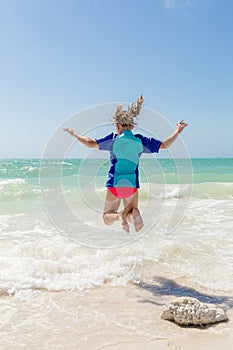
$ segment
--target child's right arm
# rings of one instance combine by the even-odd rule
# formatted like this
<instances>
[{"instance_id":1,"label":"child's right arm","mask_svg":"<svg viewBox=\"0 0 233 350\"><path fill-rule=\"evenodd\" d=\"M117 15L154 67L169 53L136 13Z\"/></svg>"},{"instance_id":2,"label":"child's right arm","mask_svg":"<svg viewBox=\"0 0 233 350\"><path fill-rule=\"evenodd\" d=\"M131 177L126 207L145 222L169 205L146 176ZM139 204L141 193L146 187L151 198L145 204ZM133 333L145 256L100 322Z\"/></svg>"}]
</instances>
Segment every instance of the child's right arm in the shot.
<instances>
[{"instance_id":1,"label":"child's right arm","mask_svg":"<svg viewBox=\"0 0 233 350\"><path fill-rule=\"evenodd\" d=\"M84 145L89 148L99 148L99 146L96 140L88 137L77 134L73 129L67 128L63 128L63 130L67 132L72 136L74 137L80 142Z\"/></svg>"}]
</instances>

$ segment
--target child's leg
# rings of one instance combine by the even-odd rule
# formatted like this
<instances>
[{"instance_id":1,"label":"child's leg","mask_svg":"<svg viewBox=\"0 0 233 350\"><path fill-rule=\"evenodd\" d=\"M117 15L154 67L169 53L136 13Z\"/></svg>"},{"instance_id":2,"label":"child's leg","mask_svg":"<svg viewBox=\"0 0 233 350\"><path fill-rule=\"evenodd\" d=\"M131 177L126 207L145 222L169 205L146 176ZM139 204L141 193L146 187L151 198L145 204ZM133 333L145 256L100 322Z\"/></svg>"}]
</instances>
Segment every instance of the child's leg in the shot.
<instances>
[{"instance_id":1,"label":"child's leg","mask_svg":"<svg viewBox=\"0 0 233 350\"><path fill-rule=\"evenodd\" d=\"M132 221L133 223L132 211L134 208L138 208L138 191L131 196L127 198L124 198L123 203L124 201L124 210L125 214L131 223Z\"/></svg>"},{"instance_id":2,"label":"child's leg","mask_svg":"<svg viewBox=\"0 0 233 350\"><path fill-rule=\"evenodd\" d=\"M144 226L143 221L138 208L138 190L134 195L128 198L124 199L124 210L127 221L134 224L134 227L136 232L140 231L143 226Z\"/></svg>"},{"instance_id":3,"label":"child's leg","mask_svg":"<svg viewBox=\"0 0 233 350\"><path fill-rule=\"evenodd\" d=\"M134 226L136 232L139 232L142 228L144 225L143 220L141 216L140 212L138 208L134 208L132 211L133 222Z\"/></svg>"},{"instance_id":4,"label":"child's leg","mask_svg":"<svg viewBox=\"0 0 233 350\"><path fill-rule=\"evenodd\" d=\"M118 211L120 204L121 200L120 199L115 197L109 190L107 190L104 207L103 219L105 224L108 225L110 225L119 220L119 215L117 211Z\"/></svg>"},{"instance_id":5,"label":"child's leg","mask_svg":"<svg viewBox=\"0 0 233 350\"><path fill-rule=\"evenodd\" d=\"M121 199L118 198L114 196L111 192L107 190L107 192L104 207L104 211L103 218L104 222L106 225L110 225L119 220L121 223L122 228L128 233L129 231L129 226L126 217L122 211L118 213L117 211L118 211L120 205Z\"/></svg>"}]
</instances>

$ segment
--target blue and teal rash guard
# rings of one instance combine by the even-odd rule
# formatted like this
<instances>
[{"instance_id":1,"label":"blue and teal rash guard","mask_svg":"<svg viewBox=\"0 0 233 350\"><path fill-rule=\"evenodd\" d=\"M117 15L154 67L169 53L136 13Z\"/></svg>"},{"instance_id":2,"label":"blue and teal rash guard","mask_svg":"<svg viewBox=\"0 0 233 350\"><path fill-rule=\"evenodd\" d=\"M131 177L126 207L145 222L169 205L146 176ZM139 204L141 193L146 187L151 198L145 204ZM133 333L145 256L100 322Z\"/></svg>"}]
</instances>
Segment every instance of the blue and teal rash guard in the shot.
<instances>
[{"instance_id":1,"label":"blue and teal rash guard","mask_svg":"<svg viewBox=\"0 0 233 350\"><path fill-rule=\"evenodd\" d=\"M139 188L139 159L142 153L158 153L162 142L156 139L150 137L146 137L140 134L134 134L129 130L124 130L120 135L112 133L100 139L96 139L100 150L109 151L110 153L110 161L111 165L110 169L108 173L108 178L106 182L106 187L128 187Z\"/></svg>"}]
</instances>

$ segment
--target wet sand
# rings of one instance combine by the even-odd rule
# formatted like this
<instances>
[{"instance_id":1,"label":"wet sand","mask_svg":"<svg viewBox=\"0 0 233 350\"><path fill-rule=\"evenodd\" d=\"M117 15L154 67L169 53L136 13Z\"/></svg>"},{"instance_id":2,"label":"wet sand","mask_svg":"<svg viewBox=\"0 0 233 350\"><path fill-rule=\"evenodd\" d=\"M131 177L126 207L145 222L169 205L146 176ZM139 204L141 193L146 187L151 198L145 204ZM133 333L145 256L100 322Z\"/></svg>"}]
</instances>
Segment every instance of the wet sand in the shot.
<instances>
[{"instance_id":1,"label":"wet sand","mask_svg":"<svg viewBox=\"0 0 233 350\"><path fill-rule=\"evenodd\" d=\"M6 295L1 295L0 309L1 349L32 349L107 350L154 350L173 349L196 350L209 349L213 350L222 349L231 350L233 346L233 317L232 300L230 296L224 296L195 289L186 288L186 294L192 293L202 299L208 298L211 302L216 301L227 307L230 320L225 323L220 323L210 327L202 328L184 328L168 321L161 320L162 306L177 297L176 293L185 292L185 287L180 284L170 282L170 291L162 293L158 286L153 286L147 283L141 286L128 284L124 287L112 286L108 284L81 292L74 291L66 292L50 292L41 290L29 291L25 290L10 296Z\"/></svg>"}]
</instances>

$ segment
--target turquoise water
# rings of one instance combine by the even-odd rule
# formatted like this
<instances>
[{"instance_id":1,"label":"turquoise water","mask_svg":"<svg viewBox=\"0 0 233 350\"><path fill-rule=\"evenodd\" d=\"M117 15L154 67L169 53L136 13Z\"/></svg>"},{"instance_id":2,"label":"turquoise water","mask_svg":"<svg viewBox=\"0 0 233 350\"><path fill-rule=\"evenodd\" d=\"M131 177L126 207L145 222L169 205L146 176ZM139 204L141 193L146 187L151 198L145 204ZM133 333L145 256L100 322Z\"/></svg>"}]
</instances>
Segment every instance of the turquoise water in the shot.
<instances>
[{"instance_id":1,"label":"turquoise water","mask_svg":"<svg viewBox=\"0 0 233 350\"><path fill-rule=\"evenodd\" d=\"M155 174L157 169L160 168L165 175L166 180L170 183L178 183L177 173L178 173L180 167L186 167L190 173L190 164L193 175L193 183L212 182L233 182L233 158L195 158L190 160L182 159L141 159L140 163L141 167L147 169L150 175ZM13 179L19 178L26 179L32 183L39 183L39 179L41 164L40 159L14 159L12 160L0 160L0 179ZM56 167L62 163L63 167L63 176L65 177L77 175L81 166L85 163L87 174L91 173L92 169L96 169L97 164L100 168L98 175L101 176L106 176L109 166L108 160L98 159L66 159L65 161L57 160L48 160L48 173L45 175L53 177L56 172ZM142 175L142 182L144 179Z\"/></svg>"},{"instance_id":2,"label":"turquoise water","mask_svg":"<svg viewBox=\"0 0 233 350\"><path fill-rule=\"evenodd\" d=\"M108 159L84 159L46 160L41 163L40 159L14 159L12 160L0 160L0 199L12 201L13 198L22 198L39 196L41 192L40 182L49 189L58 186L61 180L63 186L72 191L78 187L88 191L104 187L109 166ZM193 195L203 196L210 195L221 196L224 194L231 196L233 195L233 158L220 158L178 159L141 159L140 166L140 183L144 184L148 183L162 185L192 184L193 190ZM226 182L229 186L226 188Z\"/></svg>"}]
</instances>

